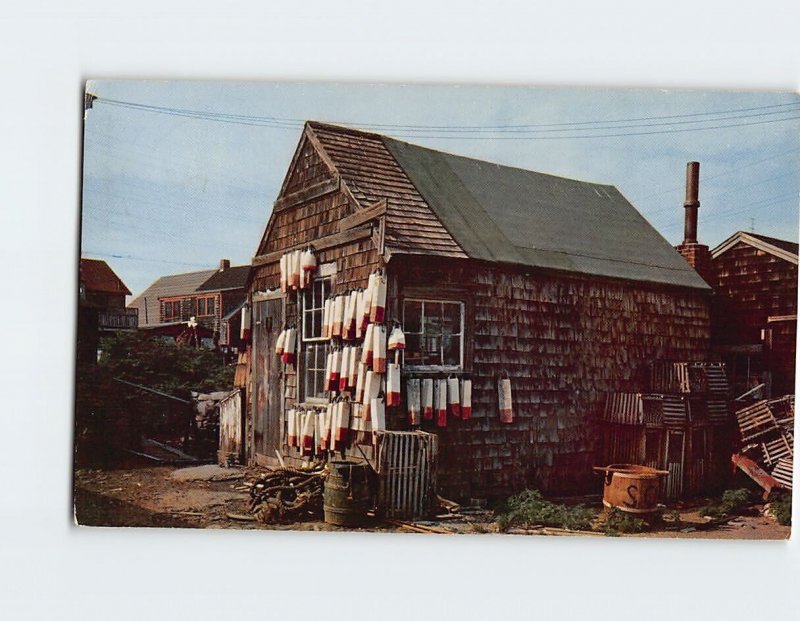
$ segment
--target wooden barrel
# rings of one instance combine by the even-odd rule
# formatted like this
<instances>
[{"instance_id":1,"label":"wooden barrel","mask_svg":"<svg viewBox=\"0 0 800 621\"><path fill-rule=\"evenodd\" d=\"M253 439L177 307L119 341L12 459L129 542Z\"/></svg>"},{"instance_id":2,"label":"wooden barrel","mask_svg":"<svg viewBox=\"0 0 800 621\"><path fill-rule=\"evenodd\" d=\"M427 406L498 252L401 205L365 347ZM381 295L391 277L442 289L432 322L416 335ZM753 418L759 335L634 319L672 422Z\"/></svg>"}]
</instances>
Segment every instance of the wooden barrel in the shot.
<instances>
[{"instance_id":1,"label":"wooden barrel","mask_svg":"<svg viewBox=\"0 0 800 621\"><path fill-rule=\"evenodd\" d=\"M669 475L668 471L658 470L647 466L632 464L614 464L604 467L595 467L594 470L605 474L603 501L604 507L615 508L631 513L642 514L651 513L656 510L659 499L662 476Z\"/></svg>"},{"instance_id":2,"label":"wooden barrel","mask_svg":"<svg viewBox=\"0 0 800 621\"><path fill-rule=\"evenodd\" d=\"M329 524L340 526L357 526L363 524L368 510L372 508L372 501L370 468L367 463L351 461L334 461L329 464L330 472L325 481L323 499L324 521Z\"/></svg>"}]
</instances>

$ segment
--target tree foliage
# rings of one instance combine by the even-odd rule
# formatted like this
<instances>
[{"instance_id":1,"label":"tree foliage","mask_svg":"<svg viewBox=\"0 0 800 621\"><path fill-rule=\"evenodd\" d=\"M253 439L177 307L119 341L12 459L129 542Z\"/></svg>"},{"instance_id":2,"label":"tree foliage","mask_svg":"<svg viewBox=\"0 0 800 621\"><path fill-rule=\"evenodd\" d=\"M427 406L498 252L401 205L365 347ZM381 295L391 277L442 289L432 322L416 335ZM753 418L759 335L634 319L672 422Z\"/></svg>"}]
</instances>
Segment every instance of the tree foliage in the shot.
<instances>
[{"instance_id":1,"label":"tree foliage","mask_svg":"<svg viewBox=\"0 0 800 621\"><path fill-rule=\"evenodd\" d=\"M152 437L180 435L186 428L191 412L188 405L129 386L114 380L120 379L165 393L188 401L191 392L210 392L232 389L234 367L226 362L221 352L207 349L182 346L140 333L119 333L102 339L100 345L102 353L97 363L79 361L77 369L76 402L76 447L82 443L94 448L88 452L112 450L108 446L132 446L142 436Z\"/></svg>"}]
</instances>

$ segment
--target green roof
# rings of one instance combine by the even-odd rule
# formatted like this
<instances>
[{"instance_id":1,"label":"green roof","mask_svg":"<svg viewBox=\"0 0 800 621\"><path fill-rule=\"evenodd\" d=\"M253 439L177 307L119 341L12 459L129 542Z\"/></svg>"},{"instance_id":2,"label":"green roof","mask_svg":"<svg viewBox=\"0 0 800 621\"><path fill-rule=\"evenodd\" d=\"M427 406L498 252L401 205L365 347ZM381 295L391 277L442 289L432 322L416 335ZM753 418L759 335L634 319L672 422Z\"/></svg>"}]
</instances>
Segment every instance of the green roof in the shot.
<instances>
[{"instance_id":1,"label":"green roof","mask_svg":"<svg viewBox=\"0 0 800 621\"><path fill-rule=\"evenodd\" d=\"M383 136L383 142L419 193L447 230L470 258L594 275L658 283L707 290L711 289L677 252L614 186L579 181L449 154L406 143Z\"/></svg>"}]
</instances>

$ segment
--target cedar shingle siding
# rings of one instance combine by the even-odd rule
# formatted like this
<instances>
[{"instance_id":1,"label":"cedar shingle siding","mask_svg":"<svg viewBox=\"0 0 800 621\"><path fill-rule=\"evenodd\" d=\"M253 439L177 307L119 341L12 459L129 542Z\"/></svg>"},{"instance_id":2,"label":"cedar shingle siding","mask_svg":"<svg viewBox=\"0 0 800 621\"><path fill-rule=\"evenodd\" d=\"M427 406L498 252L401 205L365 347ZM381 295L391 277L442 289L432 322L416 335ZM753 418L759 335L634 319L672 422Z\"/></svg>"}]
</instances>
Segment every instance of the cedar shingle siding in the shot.
<instances>
[{"instance_id":1,"label":"cedar shingle siding","mask_svg":"<svg viewBox=\"0 0 800 621\"><path fill-rule=\"evenodd\" d=\"M308 122L260 247L251 278L250 293L279 287L279 253L339 233L339 221L385 199L387 212L373 223L372 235L317 251L318 264L337 263L333 294L365 286L370 272L384 266L389 280L387 307L388 321L401 318L403 297L461 300L465 305L465 372L473 379L473 420L451 419L443 430L424 422L423 428L440 434L439 484L443 495L458 498L502 495L529 485L552 493L594 489L598 483L591 471L599 441L595 421L607 393L644 391L651 359L706 360L710 335L708 287L613 187L594 197L599 209L608 204L623 232L598 230L584 242L570 238L570 252L523 247L521 261L487 261L464 249L472 244L468 229L449 230L437 209L455 208L459 202L437 196L430 185L425 186L426 199L393 154L399 147L379 135ZM512 379L515 413L514 423L503 426L498 419L497 378L506 374ZM643 255L648 244L637 243L630 263L616 258L628 254L618 240L639 233L638 226L654 248L651 258ZM548 202L557 205L559 188L576 188L594 195L594 184L552 182ZM296 379L290 366L284 376L284 407L295 404ZM387 410L387 426L398 430L407 426L404 406ZM522 224L531 228L542 214L508 205ZM286 322L298 325L296 293L286 296ZM298 197L329 182L333 189L294 204L285 197ZM562 270L535 262L561 253ZM505 176L506 168L483 162L486 168ZM497 205L490 207L486 217L499 217ZM574 202L569 209L578 214L582 204ZM495 225L506 236L509 223Z\"/></svg>"}]
</instances>

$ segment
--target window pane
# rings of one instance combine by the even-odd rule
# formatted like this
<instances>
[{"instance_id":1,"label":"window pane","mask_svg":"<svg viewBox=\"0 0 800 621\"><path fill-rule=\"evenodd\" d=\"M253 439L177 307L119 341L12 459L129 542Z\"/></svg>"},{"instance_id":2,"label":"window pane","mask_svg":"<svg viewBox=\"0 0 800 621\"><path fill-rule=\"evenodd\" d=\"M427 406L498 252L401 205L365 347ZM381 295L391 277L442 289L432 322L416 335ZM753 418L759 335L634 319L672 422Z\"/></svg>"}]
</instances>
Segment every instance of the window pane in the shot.
<instances>
[{"instance_id":1,"label":"window pane","mask_svg":"<svg viewBox=\"0 0 800 621\"><path fill-rule=\"evenodd\" d=\"M462 318L463 303L459 302L426 300L422 301L405 300L403 304L403 327L406 337L406 350L404 356L404 364L411 366L461 366L462 340L461 336L463 331Z\"/></svg>"},{"instance_id":2,"label":"window pane","mask_svg":"<svg viewBox=\"0 0 800 621\"><path fill-rule=\"evenodd\" d=\"M442 364L447 365L456 366L460 365L460 336L444 336L442 339L443 357Z\"/></svg>"},{"instance_id":3,"label":"window pane","mask_svg":"<svg viewBox=\"0 0 800 621\"><path fill-rule=\"evenodd\" d=\"M319 279L314 281L312 286L304 291L302 299L303 329L302 338L307 340L321 338L322 336L322 326L324 310L324 304L327 293L328 285L327 279Z\"/></svg>"},{"instance_id":4,"label":"window pane","mask_svg":"<svg viewBox=\"0 0 800 621\"><path fill-rule=\"evenodd\" d=\"M304 359L305 378L304 393L306 398L318 396L315 384L314 366L316 350L316 346L311 345L306 347Z\"/></svg>"},{"instance_id":5,"label":"window pane","mask_svg":"<svg viewBox=\"0 0 800 621\"><path fill-rule=\"evenodd\" d=\"M316 344L307 344L304 349L303 384L303 390L304 398L324 398L324 386L323 386L327 348L327 344L321 343Z\"/></svg>"},{"instance_id":6,"label":"window pane","mask_svg":"<svg viewBox=\"0 0 800 621\"><path fill-rule=\"evenodd\" d=\"M426 336L440 336L442 333L442 304L437 302L424 302L424 312L423 329ZM438 344L429 347L426 346L427 351L434 351L438 350Z\"/></svg>"},{"instance_id":7,"label":"window pane","mask_svg":"<svg viewBox=\"0 0 800 621\"><path fill-rule=\"evenodd\" d=\"M446 334L456 334L460 333L461 325L461 305L456 303L443 303L443 332Z\"/></svg>"},{"instance_id":8,"label":"window pane","mask_svg":"<svg viewBox=\"0 0 800 621\"><path fill-rule=\"evenodd\" d=\"M404 304L404 321L403 325L405 333L421 333L422 302L410 301L406 301Z\"/></svg>"},{"instance_id":9,"label":"window pane","mask_svg":"<svg viewBox=\"0 0 800 621\"><path fill-rule=\"evenodd\" d=\"M206 314L209 315L213 315L215 311L215 302L214 298L208 298L207 301L206 310Z\"/></svg>"},{"instance_id":10,"label":"window pane","mask_svg":"<svg viewBox=\"0 0 800 621\"><path fill-rule=\"evenodd\" d=\"M422 342L423 364L430 365L441 365L441 354L442 338L440 334L434 334L427 331L422 338Z\"/></svg>"},{"instance_id":11,"label":"window pane","mask_svg":"<svg viewBox=\"0 0 800 621\"><path fill-rule=\"evenodd\" d=\"M422 365L422 356L420 346L421 337L416 334L410 334L406 333L406 348L404 354L404 364L409 365Z\"/></svg>"}]
</instances>

